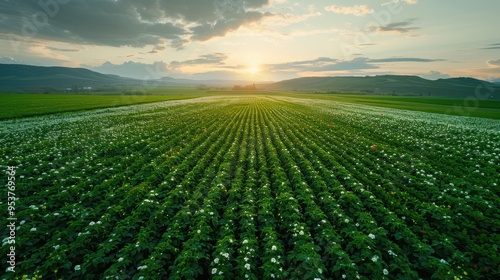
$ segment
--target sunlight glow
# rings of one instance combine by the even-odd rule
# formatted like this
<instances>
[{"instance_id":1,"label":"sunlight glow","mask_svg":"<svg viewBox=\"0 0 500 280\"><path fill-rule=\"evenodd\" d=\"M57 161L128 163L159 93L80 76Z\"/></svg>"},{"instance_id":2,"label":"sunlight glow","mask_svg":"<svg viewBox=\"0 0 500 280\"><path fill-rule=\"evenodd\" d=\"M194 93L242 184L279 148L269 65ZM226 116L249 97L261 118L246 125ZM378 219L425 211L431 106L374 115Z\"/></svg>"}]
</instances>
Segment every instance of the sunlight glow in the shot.
<instances>
[{"instance_id":1,"label":"sunlight glow","mask_svg":"<svg viewBox=\"0 0 500 280\"><path fill-rule=\"evenodd\" d=\"M252 67L248 67L250 68L246 69L247 72L253 75L258 74L256 73L260 72L260 69L258 67L254 66Z\"/></svg>"}]
</instances>

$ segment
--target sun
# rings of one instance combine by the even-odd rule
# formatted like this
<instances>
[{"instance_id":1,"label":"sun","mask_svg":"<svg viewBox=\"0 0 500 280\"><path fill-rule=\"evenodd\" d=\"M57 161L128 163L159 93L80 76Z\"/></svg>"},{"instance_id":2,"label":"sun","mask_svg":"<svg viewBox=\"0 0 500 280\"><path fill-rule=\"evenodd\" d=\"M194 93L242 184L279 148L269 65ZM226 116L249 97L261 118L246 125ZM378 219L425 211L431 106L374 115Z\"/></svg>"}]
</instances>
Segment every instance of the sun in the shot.
<instances>
[{"instance_id":1,"label":"sun","mask_svg":"<svg viewBox=\"0 0 500 280\"><path fill-rule=\"evenodd\" d=\"M260 73L260 69L256 66L254 66L247 68L246 71L251 74L254 75L258 73L259 71Z\"/></svg>"}]
</instances>

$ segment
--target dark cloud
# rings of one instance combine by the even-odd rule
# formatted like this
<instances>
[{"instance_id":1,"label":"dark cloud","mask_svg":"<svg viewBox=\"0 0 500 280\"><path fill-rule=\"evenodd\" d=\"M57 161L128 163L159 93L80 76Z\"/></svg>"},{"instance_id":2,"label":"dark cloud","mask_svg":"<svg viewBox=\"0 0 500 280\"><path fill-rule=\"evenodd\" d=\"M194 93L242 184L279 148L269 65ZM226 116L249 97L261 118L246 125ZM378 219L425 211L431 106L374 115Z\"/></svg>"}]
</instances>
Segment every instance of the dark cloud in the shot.
<instances>
[{"instance_id":1,"label":"dark cloud","mask_svg":"<svg viewBox=\"0 0 500 280\"><path fill-rule=\"evenodd\" d=\"M396 22L390 23L384 26L373 26L371 27L366 31L371 32L392 33L407 33L411 31L419 29L419 27L412 26L416 19L410 19L406 21Z\"/></svg>"},{"instance_id":2,"label":"dark cloud","mask_svg":"<svg viewBox=\"0 0 500 280\"><path fill-rule=\"evenodd\" d=\"M60 48L48 46L46 48L50 50L64 52L78 52L81 50L75 49Z\"/></svg>"},{"instance_id":3,"label":"dark cloud","mask_svg":"<svg viewBox=\"0 0 500 280\"><path fill-rule=\"evenodd\" d=\"M125 46L142 47L148 45L160 46L166 43L176 48L180 48L191 40L207 40L216 36L224 36L228 31L236 30L244 25L258 21L269 15L255 10L268 4L270 0L171 0L167 1L159 0L145 0L141 1L129 0L91 0L49 1L27 0L23 1L0 1L0 33L22 35L26 36L73 43L113 46ZM154 52L159 52L161 48L155 47ZM43 3L53 3L45 7ZM59 2L68 2L60 5Z\"/></svg>"},{"instance_id":4,"label":"dark cloud","mask_svg":"<svg viewBox=\"0 0 500 280\"><path fill-rule=\"evenodd\" d=\"M400 62L427 62L446 61L443 59L433 59L413 58L409 58L401 57L403 58L395 57L397 58L392 58L374 59L370 59L369 62L376 63L381 63Z\"/></svg>"},{"instance_id":5,"label":"dark cloud","mask_svg":"<svg viewBox=\"0 0 500 280\"><path fill-rule=\"evenodd\" d=\"M235 18L223 18L219 20L214 24L210 23L204 23L192 28L193 33L192 39L200 41L205 41L210 39L214 37L218 37L223 36L227 33L231 31L236 30L240 27L249 24L253 22L257 22L266 16L272 16L268 13L263 13L252 11L248 12L242 13L239 17Z\"/></svg>"},{"instance_id":6,"label":"dark cloud","mask_svg":"<svg viewBox=\"0 0 500 280\"><path fill-rule=\"evenodd\" d=\"M481 48L484 49L500 49L500 43L496 44L494 44L488 45L487 47Z\"/></svg>"},{"instance_id":7,"label":"dark cloud","mask_svg":"<svg viewBox=\"0 0 500 280\"><path fill-rule=\"evenodd\" d=\"M277 71L300 72L309 71L313 72L334 71L362 70L367 69L376 69L380 68L377 64L381 63L398 62L427 62L444 61L441 59L435 59L413 58L409 57L403 58L393 58L371 59L364 57L360 57L349 60L340 60L326 57L322 57L314 60L298 61L276 64L268 64L263 67L271 71Z\"/></svg>"}]
</instances>

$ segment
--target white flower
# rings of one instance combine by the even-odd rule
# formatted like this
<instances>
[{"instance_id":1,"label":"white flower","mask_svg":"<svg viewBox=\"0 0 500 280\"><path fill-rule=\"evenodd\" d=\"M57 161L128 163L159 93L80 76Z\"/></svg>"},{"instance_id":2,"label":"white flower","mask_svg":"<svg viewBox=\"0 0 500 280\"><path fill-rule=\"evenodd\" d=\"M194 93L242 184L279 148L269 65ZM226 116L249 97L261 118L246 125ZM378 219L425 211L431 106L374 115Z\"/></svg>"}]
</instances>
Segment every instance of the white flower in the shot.
<instances>
[{"instance_id":1,"label":"white flower","mask_svg":"<svg viewBox=\"0 0 500 280\"><path fill-rule=\"evenodd\" d=\"M94 223L93 221L88 224L91 226L95 225L95 221Z\"/></svg>"},{"instance_id":2,"label":"white flower","mask_svg":"<svg viewBox=\"0 0 500 280\"><path fill-rule=\"evenodd\" d=\"M269 275L272 277L270 278L275 278L275 275L273 274Z\"/></svg>"},{"instance_id":3,"label":"white flower","mask_svg":"<svg viewBox=\"0 0 500 280\"><path fill-rule=\"evenodd\" d=\"M384 275L388 275L389 273L387 269L383 269L383 273Z\"/></svg>"},{"instance_id":4,"label":"white flower","mask_svg":"<svg viewBox=\"0 0 500 280\"><path fill-rule=\"evenodd\" d=\"M272 251L277 250L277 248L274 244L271 248L271 250L274 250Z\"/></svg>"},{"instance_id":5,"label":"white flower","mask_svg":"<svg viewBox=\"0 0 500 280\"><path fill-rule=\"evenodd\" d=\"M217 273L217 269L215 268L212 269L212 274L216 274Z\"/></svg>"},{"instance_id":6,"label":"white flower","mask_svg":"<svg viewBox=\"0 0 500 280\"><path fill-rule=\"evenodd\" d=\"M244 267L248 270L250 270L251 267L250 264L247 263L247 265L246 263Z\"/></svg>"},{"instance_id":7,"label":"white flower","mask_svg":"<svg viewBox=\"0 0 500 280\"><path fill-rule=\"evenodd\" d=\"M301 235L304 235L304 232L302 230L298 233Z\"/></svg>"},{"instance_id":8,"label":"white flower","mask_svg":"<svg viewBox=\"0 0 500 280\"><path fill-rule=\"evenodd\" d=\"M440 262L443 263L448 263L443 259L441 259Z\"/></svg>"},{"instance_id":9,"label":"white flower","mask_svg":"<svg viewBox=\"0 0 500 280\"><path fill-rule=\"evenodd\" d=\"M37 229L33 227L33 228L30 229L31 232L35 232Z\"/></svg>"},{"instance_id":10,"label":"white flower","mask_svg":"<svg viewBox=\"0 0 500 280\"><path fill-rule=\"evenodd\" d=\"M197 233L200 234L201 232L201 230L197 230Z\"/></svg>"},{"instance_id":11,"label":"white flower","mask_svg":"<svg viewBox=\"0 0 500 280\"><path fill-rule=\"evenodd\" d=\"M246 239L241 243L243 244L247 244L248 242L248 240Z\"/></svg>"},{"instance_id":12,"label":"white flower","mask_svg":"<svg viewBox=\"0 0 500 280\"><path fill-rule=\"evenodd\" d=\"M344 279L347 277L344 273L342 276L343 280Z\"/></svg>"},{"instance_id":13,"label":"white flower","mask_svg":"<svg viewBox=\"0 0 500 280\"><path fill-rule=\"evenodd\" d=\"M121 257L118 259L118 262L122 262L124 259L125 258Z\"/></svg>"},{"instance_id":14,"label":"white flower","mask_svg":"<svg viewBox=\"0 0 500 280\"><path fill-rule=\"evenodd\" d=\"M345 219L345 223L349 223L349 219Z\"/></svg>"},{"instance_id":15,"label":"white flower","mask_svg":"<svg viewBox=\"0 0 500 280\"><path fill-rule=\"evenodd\" d=\"M272 258L271 261L272 263L276 263L276 259L274 258Z\"/></svg>"},{"instance_id":16,"label":"white flower","mask_svg":"<svg viewBox=\"0 0 500 280\"><path fill-rule=\"evenodd\" d=\"M215 258L214 261L214 263L217 263L215 264L219 263L219 259L217 258Z\"/></svg>"},{"instance_id":17,"label":"white flower","mask_svg":"<svg viewBox=\"0 0 500 280\"><path fill-rule=\"evenodd\" d=\"M319 274L322 274L322 269L319 268L318 271Z\"/></svg>"},{"instance_id":18,"label":"white flower","mask_svg":"<svg viewBox=\"0 0 500 280\"><path fill-rule=\"evenodd\" d=\"M371 259L373 262L377 262L379 258L379 257L375 255L375 257L374 255Z\"/></svg>"},{"instance_id":19,"label":"white flower","mask_svg":"<svg viewBox=\"0 0 500 280\"><path fill-rule=\"evenodd\" d=\"M60 246L61 245L57 245L53 246L56 251Z\"/></svg>"},{"instance_id":20,"label":"white flower","mask_svg":"<svg viewBox=\"0 0 500 280\"><path fill-rule=\"evenodd\" d=\"M74 268L75 271L79 271L81 268L81 266L80 265L76 265Z\"/></svg>"},{"instance_id":21,"label":"white flower","mask_svg":"<svg viewBox=\"0 0 500 280\"><path fill-rule=\"evenodd\" d=\"M144 278L144 276L141 276L137 279L139 280L143 280Z\"/></svg>"},{"instance_id":22,"label":"white flower","mask_svg":"<svg viewBox=\"0 0 500 280\"><path fill-rule=\"evenodd\" d=\"M375 235L370 233L368 236L372 239L375 239L377 237Z\"/></svg>"}]
</instances>

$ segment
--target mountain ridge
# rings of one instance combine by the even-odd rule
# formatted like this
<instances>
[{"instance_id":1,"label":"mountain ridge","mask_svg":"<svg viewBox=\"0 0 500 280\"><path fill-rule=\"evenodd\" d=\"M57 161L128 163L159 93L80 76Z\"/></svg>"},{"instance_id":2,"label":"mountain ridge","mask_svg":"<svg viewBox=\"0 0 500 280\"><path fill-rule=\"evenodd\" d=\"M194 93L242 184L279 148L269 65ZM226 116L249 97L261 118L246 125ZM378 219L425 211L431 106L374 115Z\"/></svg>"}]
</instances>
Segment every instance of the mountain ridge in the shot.
<instances>
[{"instance_id":1,"label":"mountain ridge","mask_svg":"<svg viewBox=\"0 0 500 280\"><path fill-rule=\"evenodd\" d=\"M271 90L288 90L302 92L310 92L310 91L330 93L357 93L387 95L403 95L426 96L458 97L462 98L478 94L485 96L484 89L489 91L488 98L499 99L500 95L500 85L469 77L461 77L432 80L428 80L418 76L404 75L381 75L377 76L371 76L353 77L349 76L333 77L305 77L286 80L266 85L259 85L263 88Z\"/></svg>"},{"instance_id":2,"label":"mountain ridge","mask_svg":"<svg viewBox=\"0 0 500 280\"><path fill-rule=\"evenodd\" d=\"M248 81L226 80L201 80L179 79L169 77L147 80L142 80L119 76L112 74L104 74L84 68L75 68L56 66L37 66L18 64L0 64L0 92L27 93L54 92L67 92L77 88L87 88L91 87L93 91L107 91L119 88L130 88L147 87L152 85L163 86L232 86L236 83L242 84L251 83Z\"/></svg>"},{"instance_id":3,"label":"mountain ridge","mask_svg":"<svg viewBox=\"0 0 500 280\"><path fill-rule=\"evenodd\" d=\"M378 76L304 77L269 83L263 83L257 84L257 89L270 90L280 90L304 92L347 93L390 95L436 96L461 98L479 96L494 99L500 99L500 85L468 77L459 77L434 80L428 80L418 76L406 75L380 75ZM154 84L160 86L198 86L202 89L206 87L244 85L253 82L230 80L201 80L179 79L167 77L147 81L123 77L112 74L104 74L83 68L73 68L57 66L37 66L17 64L0 64L0 92L24 93L75 92L83 88L92 88L92 91L111 91L120 88L131 88Z\"/></svg>"}]
</instances>

